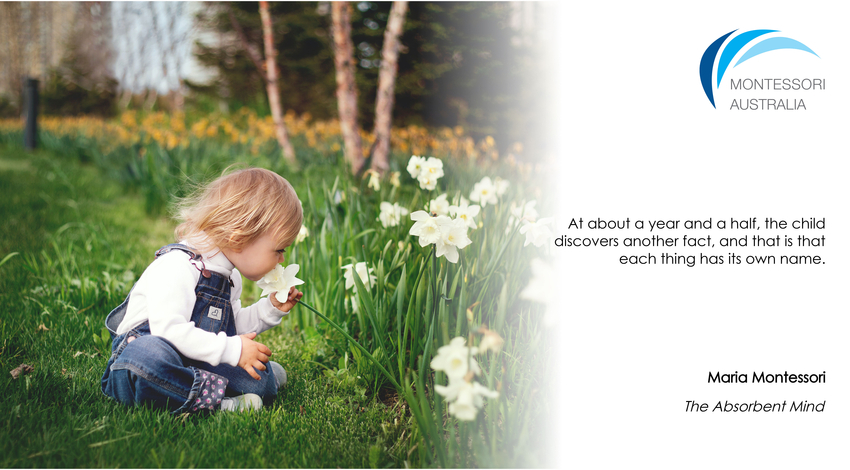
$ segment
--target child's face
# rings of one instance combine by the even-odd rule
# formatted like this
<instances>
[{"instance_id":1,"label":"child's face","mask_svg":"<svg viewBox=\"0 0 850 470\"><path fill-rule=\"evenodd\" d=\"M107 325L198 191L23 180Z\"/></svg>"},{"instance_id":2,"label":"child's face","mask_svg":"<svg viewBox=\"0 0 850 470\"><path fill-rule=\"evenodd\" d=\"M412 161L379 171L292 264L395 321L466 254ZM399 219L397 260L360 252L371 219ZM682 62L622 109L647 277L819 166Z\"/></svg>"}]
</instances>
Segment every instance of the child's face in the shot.
<instances>
[{"instance_id":1,"label":"child's face","mask_svg":"<svg viewBox=\"0 0 850 470\"><path fill-rule=\"evenodd\" d=\"M235 267L247 278L252 281L258 281L266 274L274 269L276 265L284 262L284 246L279 246L277 240L273 237L271 233L267 233L256 240L252 243L245 246L240 250L222 249L222 252Z\"/></svg>"}]
</instances>

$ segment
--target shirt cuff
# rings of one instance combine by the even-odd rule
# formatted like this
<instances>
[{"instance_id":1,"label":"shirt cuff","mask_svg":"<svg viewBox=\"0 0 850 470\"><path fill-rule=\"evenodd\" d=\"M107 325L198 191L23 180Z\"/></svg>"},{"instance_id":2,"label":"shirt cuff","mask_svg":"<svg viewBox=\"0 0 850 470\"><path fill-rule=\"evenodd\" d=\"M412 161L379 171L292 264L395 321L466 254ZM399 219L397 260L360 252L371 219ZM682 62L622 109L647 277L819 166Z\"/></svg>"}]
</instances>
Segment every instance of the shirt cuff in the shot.
<instances>
[{"instance_id":1,"label":"shirt cuff","mask_svg":"<svg viewBox=\"0 0 850 470\"><path fill-rule=\"evenodd\" d=\"M260 309L259 314L260 318L265 322L274 325L279 324L283 316L288 315L290 311L283 312L274 307L269 296L268 296L260 299L260 300L257 304Z\"/></svg>"},{"instance_id":2,"label":"shirt cuff","mask_svg":"<svg viewBox=\"0 0 850 470\"><path fill-rule=\"evenodd\" d=\"M241 357L242 341L240 336L227 337L224 353L222 355L222 362L226 363L232 366L237 367Z\"/></svg>"}]
</instances>

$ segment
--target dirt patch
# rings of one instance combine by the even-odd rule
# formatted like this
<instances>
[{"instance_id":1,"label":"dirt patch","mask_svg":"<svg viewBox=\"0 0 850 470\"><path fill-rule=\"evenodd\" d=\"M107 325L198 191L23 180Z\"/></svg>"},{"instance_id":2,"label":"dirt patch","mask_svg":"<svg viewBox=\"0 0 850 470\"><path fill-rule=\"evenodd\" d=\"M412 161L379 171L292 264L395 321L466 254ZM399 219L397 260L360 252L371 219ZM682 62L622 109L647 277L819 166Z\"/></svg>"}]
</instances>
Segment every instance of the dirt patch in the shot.
<instances>
[{"instance_id":1,"label":"dirt patch","mask_svg":"<svg viewBox=\"0 0 850 470\"><path fill-rule=\"evenodd\" d=\"M379 400L386 406L391 408L397 405L400 400L400 396L398 395L397 391L389 387L385 387L379 390L378 395Z\"/></svg>"}]
</instances>

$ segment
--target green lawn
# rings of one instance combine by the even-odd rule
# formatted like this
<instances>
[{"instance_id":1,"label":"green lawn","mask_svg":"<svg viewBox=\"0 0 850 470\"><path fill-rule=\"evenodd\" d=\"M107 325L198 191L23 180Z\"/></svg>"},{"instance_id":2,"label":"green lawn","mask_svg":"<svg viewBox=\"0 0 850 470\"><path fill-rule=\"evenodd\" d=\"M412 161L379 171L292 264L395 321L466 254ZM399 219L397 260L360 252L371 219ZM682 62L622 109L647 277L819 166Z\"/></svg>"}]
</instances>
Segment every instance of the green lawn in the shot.
<instances>
[{"instance_id":1,"label":"green lawn","mask_svg":"<svg viewBox=\"0 0 850 470\"><path fill-rule=\"evenodd\" d=\"M0 269L0 467L394 467L417 464L410 415L398 407L385 405L350 380L328 378L318 363L326 362L328 347L323 336L298 332L290 320L260 337L289 372L289 383L272 407L256 414L221 413L210 416L173 416L160 411L126 408L101 395L99 384L109 346L99 338L105 316L123 297L150 261L156 248L172 241L173 222L145 215L143 198L102 177L102 172L44 151L28 153L15 146L0 146L0 260L17 251ZM15 381L9 372L24 362L35 367L32 373Z\"/></svg>"}]
</instances>

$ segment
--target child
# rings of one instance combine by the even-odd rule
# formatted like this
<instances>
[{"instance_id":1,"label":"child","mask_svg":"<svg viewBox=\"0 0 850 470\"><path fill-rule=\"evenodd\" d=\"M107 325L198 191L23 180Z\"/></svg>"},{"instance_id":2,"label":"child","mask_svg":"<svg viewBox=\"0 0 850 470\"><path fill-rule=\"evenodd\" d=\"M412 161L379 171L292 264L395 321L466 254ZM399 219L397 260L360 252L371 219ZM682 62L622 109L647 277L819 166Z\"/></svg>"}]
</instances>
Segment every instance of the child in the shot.
<instances>
[{"instance_id":1,"label":"child","mask_svg":"<svg viewBox=\"0 0 850 470\"><path fill-rule=\"evenodd\" d=\"M273 294L248 307L241 306L242 275L255 282L284 260L284 251L296 238L302 223L301 205L291 185L283 178L268 170L250 168L225 175L212 182L195 197L183 202L178 216L183 221L175 231L179 244L167 245L156 252L156 258L144 272L123 303L107 316L106 325L113 335L112 353L102 379L102 392L127 405L146 403L178 413L220 409L241 411L261 408L263 404L270 404L286 381L286 372L277 362L269 362L270 349L253 339L257 334L277 325L304 294L292 287L285 303L280 303Z\"/></svg>"}]
</instances>

